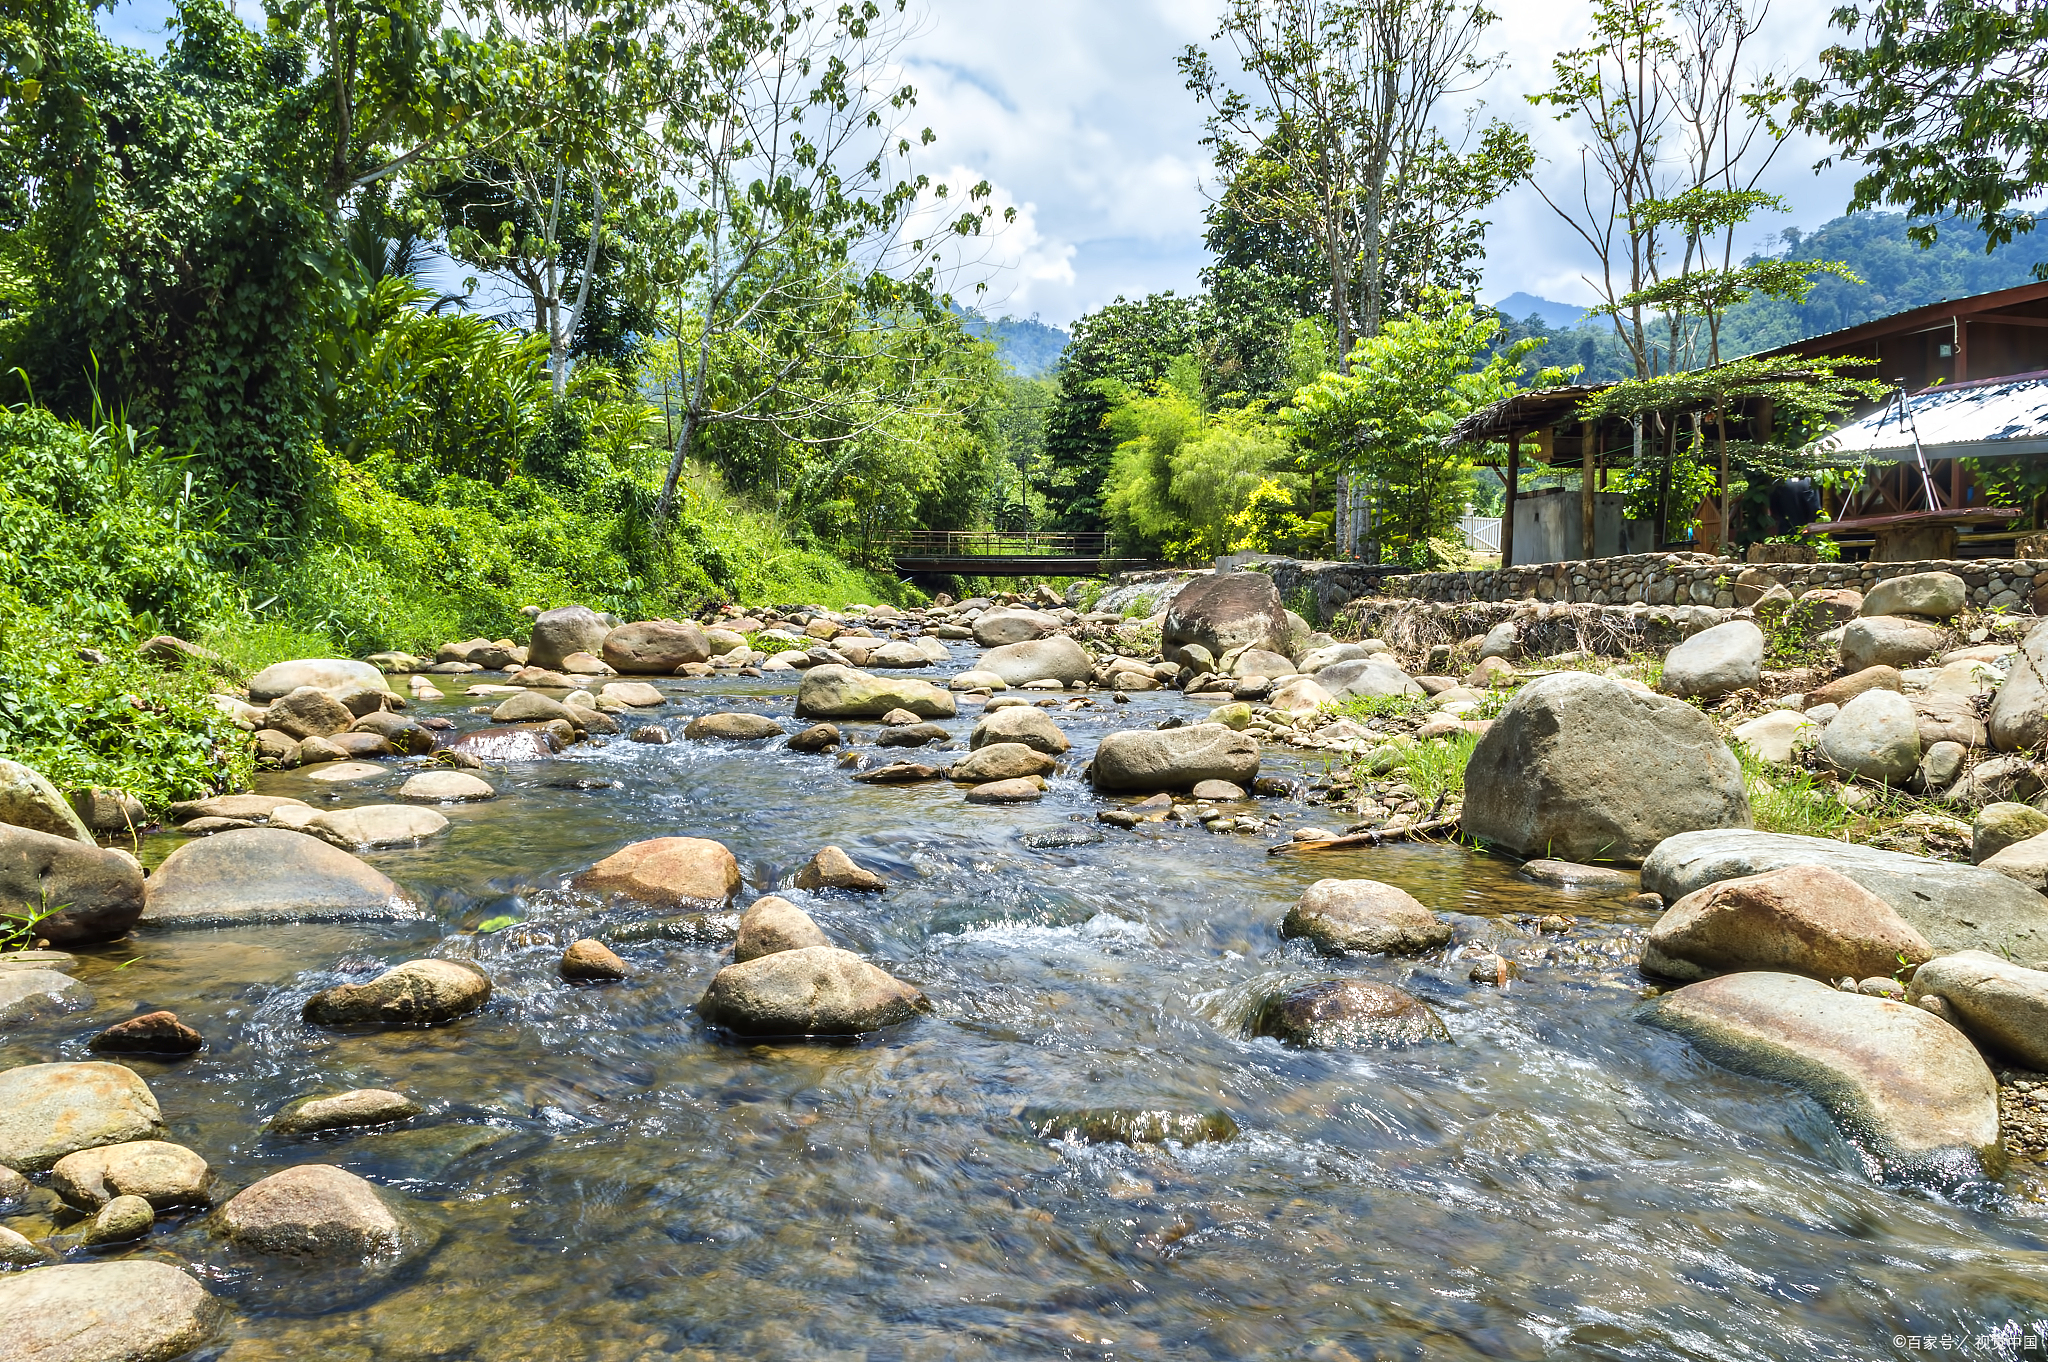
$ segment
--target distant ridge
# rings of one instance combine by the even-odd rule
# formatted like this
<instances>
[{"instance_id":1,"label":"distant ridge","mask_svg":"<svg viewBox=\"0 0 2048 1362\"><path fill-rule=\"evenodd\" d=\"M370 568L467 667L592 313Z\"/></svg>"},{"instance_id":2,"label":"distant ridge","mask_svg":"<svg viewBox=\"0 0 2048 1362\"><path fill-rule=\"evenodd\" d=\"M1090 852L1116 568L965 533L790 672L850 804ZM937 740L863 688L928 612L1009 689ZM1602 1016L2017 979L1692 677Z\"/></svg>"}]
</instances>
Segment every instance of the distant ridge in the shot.
<instances>
[{"instance_id":1,"label":"distant ridge","mask_svg":"<svg viewBox=\"0 0 2048 1362\"><path fill-rule=\"evenodd\" d=\"M962 324L969 333L995 342L998 357L1021 377L1032 379L1052 373L1071 337L1065 330L1040 322L1037 317L1023 318L1008 316L992 321L969 311Z\"/></svg>"},{"instance_id":2,"label":"distant ridge","mask_svg":"<svg viewBox=\"0 0 2048 1362\"><path fill-rule=\"evenodd\" d=\"M1520 322L1532 315L1539 317L1546 326L1555 329L1569 329L1580 325L1586 318L1586 311L1584 307L1556 302L1523 292L1518 291L1491 305L1503 318Z\"/></svg>"}]
</instances>

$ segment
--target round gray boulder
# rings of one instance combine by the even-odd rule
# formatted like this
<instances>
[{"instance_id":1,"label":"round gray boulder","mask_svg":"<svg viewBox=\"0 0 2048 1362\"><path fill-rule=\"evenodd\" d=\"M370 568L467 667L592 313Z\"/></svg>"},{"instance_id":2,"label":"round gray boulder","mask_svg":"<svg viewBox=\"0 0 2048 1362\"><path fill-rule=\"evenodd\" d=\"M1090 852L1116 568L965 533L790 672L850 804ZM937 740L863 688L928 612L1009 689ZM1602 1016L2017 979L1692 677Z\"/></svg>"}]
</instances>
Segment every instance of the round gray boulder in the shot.
<instances>
[{"instance_id":1,"label":"round gray boulder","mask_svg":"<svg viewBox=\"0 0 2048 1362\"><path fill-rule=\"evenodd\" d=\"M1316 683L1335 699L1401 696L1422 697L1425 693L1423 688L1399 667L1385 662L1366 660L1337 662L1316 673Z\"/></svg>"},{"instance_id":2,"label":"round gray boulder","mask_svg":"<svg viewBox=\"0 0 2048 1362\"><path fill-rule=\"evenodd\" d=\"M349 853L310 835L274 828L235 829L187 842L167 857L146 881L146 905L142 920L146 925L165 927L228 925L255 922L390 920L417 917L417 911L390 879Z\"/></svg>"},{"instance_id":3,"label":"round gray boulder","mask_svg":"<svg viewBox=\"0 0 2048 1362\"><path fill-rule=\"evenodd\" d=\"M612 630L603 617L584 606L567 606L543 612L535 619L528 651L528 665L549 670L559 669L567 658L576 653L599 654Z\"/></svg>"},{"instance_id":4,"label":"round gray boulder","mask_svg":"<svg viewBox=\"0 0 2048 1362\"><path fill-rule=\"evenodd\" d=\"M1758 685L1761 676L1765 639L1760 629L1748 620L1732 620L1697 633L1671 650L1665 657L1660 687L1665 693L1684 698L1713 699Z\"/></svg>"},{"instance_id":5,"label":"round gray boulder","mask_svg":"<svg viewBox=\"0 0 2048 1362\"><path fill-rule=\"evenodd\" d=\"M1047 714L1033 705L1007 707L988 712L977 722L969 738L969 749L976 750L992 744L1019 743L1056 758L1070 750L1072 743Z\"/></svg>"},{"instance_id":6,"label":"round gray boulder","mask_svg":"<svg viewBox=\"0 0 2048 1362\"><path fill-rule=\"evenodd\" d=\"M140 1196L156 1209L204 1203L211 1173L204 1159L188 1148L164 1141L141 1140L77 1151L57 1161L51 1171L51 1186L67 1203L81 1210L94 1212L119 1196Z\"/></svg>"},{"instance_id":7,"label":"round gray boulder","mask_svg":"<svg viewBox=\"0 0 2048 1362\"><path fill-rule=\"evenodd\" d=\"M894 709L905 709L923 719L952 718L958 711L952 693L931 683L905 676L879 676L830 663L808 668L799 687L794 713L800 718L817 719L879 718Z\"/></svg>"},{"instance_id":8,"label":"round gray boulder","mask_svg":"<svg viewBox=\"0 0 2048 1362\"><path fill-rule=\"evenodd\" d=\"M1874 666L1908 667L1916 665L1940 651L1945 637L1941 630L1915 620L1893 616L1866 617L1850 622L1844 629L1840 648L1843 667L1852 674Z\"/></svg>"},{"instance_id":9,"label":"round gray boulder","mask_svg":"<svg viewBox=\"0 0 2048 1362\"><path fill-rule=\"evenodd\" d=\"M1201 781L1215 779L1248 786L1258 773L1261 755L1257 740L1219 724L1205 723L1164 730L1129 730L1108 734L1102 739L1090 768L1090 779L1098 790L1148 792L1188 789Z\"/></svg>"},{"instance_id":10,"label":"round gray boulder","mask_svg":"<svg viewBox=\"0 0 2048 1362\"><path fill-rule=\"evenodd\" d=\"M313 1164L291 1168L262 1179L236 1195L220 1212L220 1228L236 1246L256 1253L299 1259L388 1259L404 1257L421 1246L421 1235L366 1180L337 1166Z\"/></svg>"},{"instance_id":11,"label":"round gray boulder","mask_svg":"<svg viewBox=\"0 0 2048 1362\"><path fill-rule=\"evenodd\" d=\"M1283 938L1303 938L1327 954L1371 954L1414 955L1441 947L1451 940L1454 929L1412 896L1395 886L1364 879L1323 879L1308 887L1284 918L1279 932Z\"/></svg>"},{"instance_id":12,"label":"round gray boulder","mask_svg":"<svg viewBox=\"0 0 2048 1362\"><path fill-rule=\"evenodd\" d=\"M1850 700L1821 732L1819 747L1822 755L1836 768L1852 774L1878 780L1903 781L1917 772L1921 756L1919 722L1912 703L1900 693L1887 690L1868 690Z\"/></svg>"},{"instance_id":13,"label":"round gray boulder","mask_svg":"<svg viewBox=\"0 0 2048 1362\"><path fill-rule=\"evenodd\" d=\"M931 1009L923 993L848 951L827 945L779 951L720 969L696 1008L706 1021L741 1035L769 1037L846 1036L865 1034L903 1023Z\"/></svg>"},{"instance_id":14,"label":"round gray boulder","mask_svg":"<svg viewBox=\"0 0 2048 1362\"><path fill-rule=\"evenodd\" d=\"M1391 1047L1451 1039L1438 1014L1414 996L1398 988L1361 979L1329 979L1296 986L1263 1001L1249 1027L1254 1035L1271 1037L1300 1047L1323 1048L1378 1046Z\"/></svg>"},{"instance_id":15,"label":"round gray boulder","mask_svg":"<svg viewBox=\"0 0 2048 1362\"><path fill-rule=\"evenodd\" d=\"M1183 645L1196 644L1218 659L1239 648L1256 647L1288 654L1292 630L1273 579L1262 572L1217 572L1188 581L1173 597L1167 609L1162 632L1163 652L1167 660L1183 665L1190 661L1181 651Z\"/></svg>"},{"instance_id":16,"label":"round gray boulder","mask_svg":"<svg viewBox=\"0 0 2048 1362\"><path fill-rule=\"evenodd\" d=\"M1044 638L1058 629L1060 620L1049 614L1025 609L998 608L983 612L972 624L974 642L984 647L997 647Z\"/></svg>"},{"instance_id":17,"label":"round gray boulder","mask_svg":"<svg viewBox=\"0 0 2048 1362\"><path fill-rule=\"evenodd\" d=\"M371 663L342 659L303 659L276 663L260 671L248 681L249 701L255 704L266 705L302 687L314 687L337 698L344 694L360 690L387 691L388 687L382 672Z\"/></svg>"},{"instance_id":18,"label":"round gray boulder","mask_svg":"<svg viewBox=\"0 0 2048 1362\"><path fill-rule=\"evenodd\" d=\"M112 1262L60 1264L0 1277L0 1316L6 1317L6 1356L29 1362L172 1362L211 1340L224 1313L220 1305L196 1279L172 1264L141 1257Z\"/></svg>"},{"instance_id":19,"label":"round gray boulder","mask_svg":"<svg viewBox=\"0 0 2048 1362\"><path fill-rule=\"evenodd\" d=\"M1054 635L1049 637L991 648L980 660L977 669L999 677L1009 686L1021 686L1033 681L1054 680L1066 685L1091 679L1094 666L1085 650L1069 636Z\"/></svg>"},{"instance_id":20,"label":"round gray boulder","mask_svg":"<svg viewBox=\"0 0 2048 1362\"><path fill-rule=\"evenodd\" d=\"M601 644L601 659L619 673L629 675L673 675L680 666L707 662L713 654L712 643L705 631L694 622L661 620L625 624L606 633Z\"/></svg>"},{"instance_id":21,"label":"round gray boulder","mask_svg":"<svg viewBox=\"0 0 2048 1362\"><path fill-rule=\"evenodd\" d=\"M1916 616L1934 619L1949 619L1960 613L1968 604L1968 587L1961 578L1952 573L1937 571L1906 575L1879 582L1864 598L1860 611L1862 616Z\"/></svg>"}]
</instances>

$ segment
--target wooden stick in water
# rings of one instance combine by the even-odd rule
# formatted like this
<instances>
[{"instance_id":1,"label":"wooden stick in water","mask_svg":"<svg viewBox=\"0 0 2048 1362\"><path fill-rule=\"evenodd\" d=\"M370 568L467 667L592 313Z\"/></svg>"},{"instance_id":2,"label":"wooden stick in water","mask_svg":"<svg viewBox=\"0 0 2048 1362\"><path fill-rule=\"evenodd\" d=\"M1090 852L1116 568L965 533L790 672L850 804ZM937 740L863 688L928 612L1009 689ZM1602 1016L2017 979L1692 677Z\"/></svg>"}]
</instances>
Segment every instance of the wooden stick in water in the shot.
<instances>
[{"instance_id":1,"label":"wooden stick in water","mask_svg":"<svg viewBox=\"0 0 2048 1362\"><path fill-rule=\"evenodd\" d=\"M1456 817L1421 822L1405 827L1382 831L1373 830L1326 839L1307 841L1292 841L1273 845L1268 848L1269 856L1290 852L1317 851L1372 846L1445 832L1454 832L1460 822Z\"/></svg>"}]
</instances>

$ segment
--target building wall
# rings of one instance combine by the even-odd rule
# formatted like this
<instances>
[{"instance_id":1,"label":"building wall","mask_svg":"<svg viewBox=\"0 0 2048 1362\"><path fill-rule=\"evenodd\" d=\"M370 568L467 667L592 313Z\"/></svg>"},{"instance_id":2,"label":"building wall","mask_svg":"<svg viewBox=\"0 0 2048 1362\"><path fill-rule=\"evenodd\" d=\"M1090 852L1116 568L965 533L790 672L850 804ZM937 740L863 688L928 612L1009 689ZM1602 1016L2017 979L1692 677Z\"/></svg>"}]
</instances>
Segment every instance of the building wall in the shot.
<instances>
[{"instance_id":1,"label":"building wall","mask_svg":"<svg viewBox=\"0 0 2048 1362\"><path fill-rule=\"evenodd\" d=\"M1583 508L1578 491L1558 488L1548 488L1516 498L1512 550L1515 565L1549 564L1583 558ZM1622 494L1595 492L1594 558L1645 551L1653 547L1653 525L1647 521L1626 519Z\"/></svg>"}]
</instances>

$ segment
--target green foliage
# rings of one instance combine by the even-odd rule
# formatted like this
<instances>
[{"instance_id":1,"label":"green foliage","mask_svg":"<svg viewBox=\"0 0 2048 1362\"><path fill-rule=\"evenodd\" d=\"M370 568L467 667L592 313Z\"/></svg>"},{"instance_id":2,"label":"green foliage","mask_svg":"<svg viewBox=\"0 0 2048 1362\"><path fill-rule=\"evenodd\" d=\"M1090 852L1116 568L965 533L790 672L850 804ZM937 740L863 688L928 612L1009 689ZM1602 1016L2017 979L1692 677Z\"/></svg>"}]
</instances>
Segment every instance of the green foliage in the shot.
<instances>
[{"instance_id":1,"label":"green foliage","mask_svg":"<svg viewBox=\"0 0 2048 1362\"><path fill-rule=\"evenodd\" d=\"M1421 713L1433 708L1434 702L1426 696L1404 695L1353 696L1327 702L1321 708L1325 713L1362 722L1378 719L1404 717Z\"/></svg>"},{"instance_id":2,"label":"green foliage","mask_svg":"<svg viewBox=\"0 0 2048 1362\"><path fill-rule=\"evenodd\" d=\"M1395 769L1415 791L1425 813L1435 806L1440 796L1448 801L1463 798L1466 767L1481 735L1461 730L1446 737L1415 744L1402 750Z\"/></svg>"}]
</instances>

